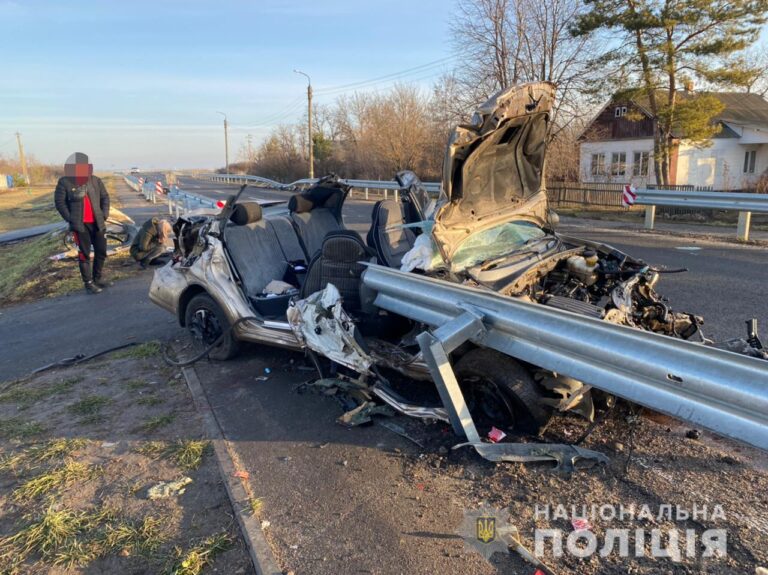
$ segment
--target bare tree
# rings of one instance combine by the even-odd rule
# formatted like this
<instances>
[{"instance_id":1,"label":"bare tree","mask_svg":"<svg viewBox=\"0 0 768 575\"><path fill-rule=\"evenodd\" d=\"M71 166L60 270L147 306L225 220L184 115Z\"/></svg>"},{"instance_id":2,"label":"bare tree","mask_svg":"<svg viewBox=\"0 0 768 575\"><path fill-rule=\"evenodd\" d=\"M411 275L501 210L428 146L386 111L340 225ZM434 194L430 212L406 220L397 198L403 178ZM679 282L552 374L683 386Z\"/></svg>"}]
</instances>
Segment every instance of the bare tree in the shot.
<instances>
[{"instance_id":1,"label":"bare tree","mask_svg":"<svg viewBox=\"0 0 768 575\"><path fill-rule=\"evenodd\" d=\"M592 38L587 36L575 37L569 33L569 26L585 9L582 0L468 0L458 5L457 16L452 23L454 47L463 62L455 77L466 93L462 103L464 109L471 109L496 91L520 82L549 81L557 85L557 98L551 125L550 139L556 137L558 131L566 128L578 117L582 115L585 104L583 94L589 74L588 65L595 51Z\"/></svg>"}]
</instances>

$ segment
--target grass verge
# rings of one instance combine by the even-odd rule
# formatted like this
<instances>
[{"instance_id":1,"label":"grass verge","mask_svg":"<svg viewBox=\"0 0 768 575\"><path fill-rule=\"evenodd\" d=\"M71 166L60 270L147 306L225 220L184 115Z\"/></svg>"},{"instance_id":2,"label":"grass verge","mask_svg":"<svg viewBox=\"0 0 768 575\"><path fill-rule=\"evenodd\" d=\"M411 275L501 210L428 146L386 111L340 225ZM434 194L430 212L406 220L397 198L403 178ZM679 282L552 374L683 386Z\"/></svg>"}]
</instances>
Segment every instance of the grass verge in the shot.
<instances>
[{"instance_id":1,"label":"grass verge","mask_svg":"<svg viewBox=\"0 0 768 575\"><path fill-rule=\"evenodd\" d=\"M96 575L119 573L164 573L193 574L212 571L211 563L221 573L252 573L248 556L231 516L231 508L215 460L205 455L210 452L209 442L200 439L203 425L185 386L173 384L179 376L156 356L157 344L145 346L138 352L115 361L115 354L61 369L49 371L0 387L0 502L4 502L0 519L0 573L85 573ZM185 490L157 489L182 478ZM162 395L162 407L138 400ZM109 425L95 427L87 425L97 417L109 421Z\"/></svg>"},{"instance_id":2,"label":"grass verge","mask_svg":"<svg viewBox=\"0 0 768 575\"><path fill-rule=\"evenodd\" d=\"M60 217L53 204L55 183L47 185L35 186L5 190L0 195L0 233L60 221Z\"/></svg>"}]
</instances>

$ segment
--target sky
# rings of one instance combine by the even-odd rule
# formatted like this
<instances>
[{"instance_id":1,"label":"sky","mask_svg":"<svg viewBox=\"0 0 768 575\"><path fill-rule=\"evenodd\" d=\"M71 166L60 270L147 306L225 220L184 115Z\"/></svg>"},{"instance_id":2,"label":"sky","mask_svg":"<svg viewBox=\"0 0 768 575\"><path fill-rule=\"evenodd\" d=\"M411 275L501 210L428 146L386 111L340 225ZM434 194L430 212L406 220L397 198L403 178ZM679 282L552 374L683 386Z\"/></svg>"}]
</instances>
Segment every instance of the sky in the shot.
<instances>
[{"instance_id":1,"label":"sky","mask_svg":"<svg viewBox=\"0 0 768 575\"><path fill-rule=\"evenodd\" d=\"M339 95L360 90L386 90L397 81L413 82L427 89L438 76L454 67L448 30L455 0L153 0L0 0L0 156L13 157L17 154L15 132L21 132L26 152L42 163L62 163L72 151L88 153L97 170L172 168L214 168L224 166L223 111L229 120L230 162L235 160L249 133L256 146L275 124L300 122L306 109L306 78L293 72L297 67L311 76L316 103L331 103Z\"/></svg>"}]
</instances>

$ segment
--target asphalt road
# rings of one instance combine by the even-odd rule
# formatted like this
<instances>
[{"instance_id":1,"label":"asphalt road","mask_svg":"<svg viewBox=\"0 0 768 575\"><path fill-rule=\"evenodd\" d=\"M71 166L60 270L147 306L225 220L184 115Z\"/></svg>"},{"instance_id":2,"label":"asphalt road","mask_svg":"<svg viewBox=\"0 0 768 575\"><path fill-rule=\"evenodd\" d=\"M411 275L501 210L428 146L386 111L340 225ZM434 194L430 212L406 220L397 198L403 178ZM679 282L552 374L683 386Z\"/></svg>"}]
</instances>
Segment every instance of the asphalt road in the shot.
<instances>
[{"instance_id":1,"label":"asphalt road","mask_svg":"<svg viewBox=\"0 0 768 575\"><path fill-rule=\"evenodd\" d=\"M663 275L657 290L667 298L673 310L692 312L705 318L705 336L718 340L745 335L745 320L755 317L768 335L768 300L765 296L768 283L768 248L693 238L647 233L628 223L624 229L601 221L577 222L569 217L559 229L564 233L607 243L656 267L671 269L687 268L689 272ZM344 218L346 226L365 235L369 226L374 202L349 198L344 207ZM240 186L180 177L179 184L182 189L214 199L222 199L235 192ZM291 192L248 187L244 193L247 197L269 199L289 199ZM732 230L715 230L714 233L731 234ZM700 227L703 233L713 233L712 228ZM689 232L692 227L683 225Z\"/></svg>"}]
</instances>

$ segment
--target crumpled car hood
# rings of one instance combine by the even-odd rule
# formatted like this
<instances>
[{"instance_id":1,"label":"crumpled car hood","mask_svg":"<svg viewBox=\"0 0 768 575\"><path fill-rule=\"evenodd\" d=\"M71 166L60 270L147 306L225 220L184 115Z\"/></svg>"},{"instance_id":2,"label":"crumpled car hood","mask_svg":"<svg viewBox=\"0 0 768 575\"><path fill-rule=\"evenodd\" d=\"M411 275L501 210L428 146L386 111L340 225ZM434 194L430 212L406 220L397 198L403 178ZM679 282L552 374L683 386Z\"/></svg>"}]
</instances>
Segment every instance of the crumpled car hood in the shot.
<instances>
[{"instance_id":1,"label":"crumpled car hood","mask_svg":"<svg viewBox=\"0 0 768 575\"><path fill-rule=\"evenodd\" d=\"M471 124L456 127L449 140L443 170L443 190L449 200L436 211L432 235L445 260L449 262L457 247L471 234L514 219L532 221L543 226L547 217L547 201L543 178L548 122L554 99L554 85L546 82L518 85L499 92L482 105L474 114Z\"/></svg>"}]
</instances>

